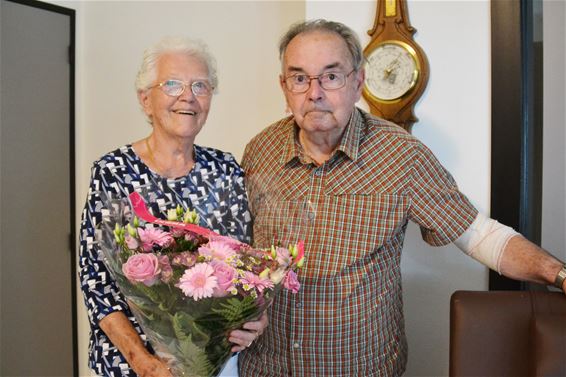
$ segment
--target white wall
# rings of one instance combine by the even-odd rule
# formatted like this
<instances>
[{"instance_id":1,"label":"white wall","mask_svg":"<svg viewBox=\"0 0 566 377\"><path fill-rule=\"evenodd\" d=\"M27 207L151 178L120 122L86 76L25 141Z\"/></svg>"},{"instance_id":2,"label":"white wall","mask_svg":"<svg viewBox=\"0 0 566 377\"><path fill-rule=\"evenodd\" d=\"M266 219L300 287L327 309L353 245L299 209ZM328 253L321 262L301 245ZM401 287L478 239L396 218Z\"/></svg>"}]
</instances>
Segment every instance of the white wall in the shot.
<instances>
[{"instance_id":1,"label":"white wall","mask_svg":"<svg viewBox=\"0 0 566 377\"><path fill-rule=\"evenodd\" d=\"M415 39L427 54L430 66L430 77L426 91L416 107L415 112L420 121L413 126L413 133L429 146L440 160L452 173L462 189L480 210L489 210L490 158L490 23L489 1L424 1L408 0L411 25L417 29ZM402 261L406 323L409 345L409 360L406 376L442 376L448 374L449 319L449 301L451 293L458 289L487 290L487 269L465 256L454 246L432 248L421 240L419 229L410 225L405 244ZM376 1L325 2L313 1L307 3L307 18L328 18L346 23L358 32L364 46L369 42L368 30L372 28L375 14Z\"/></svg>"}]
</instances>

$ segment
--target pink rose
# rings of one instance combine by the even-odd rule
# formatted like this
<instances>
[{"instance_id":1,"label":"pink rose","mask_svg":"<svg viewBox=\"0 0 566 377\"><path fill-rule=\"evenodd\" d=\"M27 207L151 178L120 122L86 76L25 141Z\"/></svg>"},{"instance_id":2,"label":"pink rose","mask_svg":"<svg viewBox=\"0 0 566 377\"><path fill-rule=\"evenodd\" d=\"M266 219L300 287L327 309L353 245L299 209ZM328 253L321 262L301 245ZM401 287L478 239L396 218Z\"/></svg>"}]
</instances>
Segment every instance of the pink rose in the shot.
<instances>
[{"instance_id":1,"label":"pink rose","mask_svg":"<svg viewBox=\"0 0 566 377\"><path fill-rule=\"evenodd\" d=\"M290 270L285 277L283 281L283 284L285 288L289 290L293 293L297 293L298 292L300 288L300 284L298 280L297 275L293 270Z\"/></svg>"},{"instance_id":2,"label":"pink rose","mask_svg":"<svg viewBox=\"0 0 566 377\"><path fill-rule=\"evenodd\" d=\"M161 270L161 278L159 279L165 283L169 283L173 276L173 270L170 263L169 259L167 255L162 255L158 257L160 272Z\"/></svg>"},{"instance_id":3,"label":"pink rose","mask_svg":"<svg viewBox=\"0 0 566 377\"><path fill-rule=\"evenodd\" d=\"M218 297L222 297L227 295L229 291L234 288L234 279L236 278L237 274L236 270L231 266L221 261L213 260L210 265L214 268L214 274L217 278L217 282L218 286L213 292L213 296Z\"/></svg>"},{"instance_id":4,"label":"pink rose","mask_svg":"<svg viewBox=\"0 0 566 377\"><path fill-rule=\"evenodd\" d=\"M147 286L151 286L157 281L160 271L158 259L156 255L147 253L149 254L136 254L128 258L128 260L122 266L122 270L124 274L131 282L136 283L141 282Z\"/></svg>"},{"instance_id":5,"label":"pink rose","mask_svg":"<svg viewBox=\"0 0 566 377\"><path fill-rule=\"evenodd\" d=\"M172 264L176 266L182 266L191 267L195 265L197 258L192 252L185 251L178 254L174 256L172 260Z\"/></svg>"}]
</instances>

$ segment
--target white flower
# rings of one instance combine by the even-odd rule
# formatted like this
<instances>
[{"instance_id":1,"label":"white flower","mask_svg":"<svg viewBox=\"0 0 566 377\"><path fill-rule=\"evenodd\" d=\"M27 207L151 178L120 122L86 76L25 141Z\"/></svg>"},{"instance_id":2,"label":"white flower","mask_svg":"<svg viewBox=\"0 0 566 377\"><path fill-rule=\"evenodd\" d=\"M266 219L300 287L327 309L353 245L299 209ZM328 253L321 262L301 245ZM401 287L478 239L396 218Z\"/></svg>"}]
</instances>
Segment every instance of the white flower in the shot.
<instances>
[{"instance_id":1,"label":"white flower","mask_svg":"<svg viewBox=\"0 0 566 377\"><path fill-rule=\"evenodd\" d=\"M171 209L167 210L167 219L170 221L176 221L177 219L177 213L176 209Z\"/></svg>"}]
</instances>

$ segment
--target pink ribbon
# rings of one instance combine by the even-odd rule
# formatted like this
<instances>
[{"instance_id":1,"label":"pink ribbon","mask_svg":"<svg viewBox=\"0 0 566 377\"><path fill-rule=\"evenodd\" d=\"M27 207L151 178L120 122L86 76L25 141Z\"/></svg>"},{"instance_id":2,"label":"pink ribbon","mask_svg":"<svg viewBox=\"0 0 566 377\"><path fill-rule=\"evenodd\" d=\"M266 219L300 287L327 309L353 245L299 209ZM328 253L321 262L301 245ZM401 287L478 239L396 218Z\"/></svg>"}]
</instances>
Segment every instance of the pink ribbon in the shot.
<instances>
[{"instance_id":1,"label":"pink ribbon","mask_svg":"<svg viewBox=\"0 0 566 377\"><path fill-rule=\"evenodd\" d=\"M147 222L187 230L202 236L209 237L222 237L217 233L206 228L197 225L174 221L164 220L158 218L152 215L148 210L145 202L142 196L136 192L132 192L129 196L134 212L139 218Z\"/></svg>"}]
</instances>

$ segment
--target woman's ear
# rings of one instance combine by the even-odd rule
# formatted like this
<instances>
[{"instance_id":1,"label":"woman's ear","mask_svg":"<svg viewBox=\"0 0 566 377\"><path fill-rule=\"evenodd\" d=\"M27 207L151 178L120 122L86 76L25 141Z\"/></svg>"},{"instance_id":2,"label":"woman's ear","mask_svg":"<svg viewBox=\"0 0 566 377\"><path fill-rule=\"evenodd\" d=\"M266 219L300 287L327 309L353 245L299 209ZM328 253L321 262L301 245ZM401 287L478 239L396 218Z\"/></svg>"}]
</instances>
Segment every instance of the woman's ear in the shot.
<instances>
[{"instance_id":1,"label":"woman's ear","mask_svg":"<svg viewBox=\"0 0 566 377\"><path fill-rule=\"evenodd\" d=\"M149 91L147 90L138 90L137 92L138 100L141 106L145 113L148 117L151 115L151 99L149 95Z\"/></svg>"}]
</instances>

